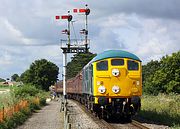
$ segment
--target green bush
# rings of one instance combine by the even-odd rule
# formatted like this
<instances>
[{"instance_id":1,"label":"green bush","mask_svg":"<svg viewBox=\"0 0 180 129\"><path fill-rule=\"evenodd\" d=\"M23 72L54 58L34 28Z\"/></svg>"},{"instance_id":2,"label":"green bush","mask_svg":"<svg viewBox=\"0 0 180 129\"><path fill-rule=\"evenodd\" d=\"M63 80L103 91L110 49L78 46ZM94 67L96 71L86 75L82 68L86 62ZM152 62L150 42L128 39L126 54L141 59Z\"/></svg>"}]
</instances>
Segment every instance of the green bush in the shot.
<instances>
[{"instance_id":1,"label":"green bush","mask_svg":"<svg viewBox=\"0 0 180 129\"><path fill-rule=\"evenodd\" d=\"M29 104L29 107L26 108L17 113L13 114L13 117L4 119L4 122L0 123L0 129L13 129L19 125L21 125L35 110L39 110L41 107L46 105L46 99L49 94L48 92L43 92L43 91L38 89L34 86L30 85L25 85L21 87L17 87L11 88L11 92L7 95L11 97L12 104L19 102L18 101L23 99L28 100ZM35 98L38 97L40 101L39 103L35 102ZM4 98L5 96L3 97L1 96L0 100ZM0 106L1 108L1 104Z\"/></svg>"},{"instance_id":2,"label":"green bush","mask_svg":"<svg viewBox=\"0 0 180 129\"><path fill-rule=\"evenodd\" d=\"M34 103L30 103L29 107L31 111L38 110L42 109L39 107L41 106Z\"/></svg>"},{"instance_id":3,"label":"green bush","mask_svg":"<svg viewBox=\"0 0 180 129\"><path fill-rule=\"evenodd\" d=\"M46 104L46 99L49 95L51 93L47 92L42 92L37 95L39 97L40 101L40 106L45 106Z\"/></svg>"},{"instance_id":4,"label":"green bush","mask_svg":"<svg viewBox=\"0 0 180 129\"><path fill-rule=\"evenodd\" d=\"M42 91L38 89L34 86L29 84L25 84L27 85L23 85L22 87L16 87L14 90L15 97L21 98L25 98L29 96L36 96L39 92L43 92Z\"/></svg>"},{"instance_id":5,"label":"green bush","mask_svg":"<svg viewBox=\"0 0 180 129\"><path fill-rule=\"evenodd\" d=\"M0 129L13 129L19 125L23 124L30 114L31 114L29 110L25 109L21 110L21 111L14 114L13 113L13 117L9 118L7 118L3 121L5 122L0 123Z\"/></svg>"},{"instance_id":6,"label":"green bush","mask_svg":"<svg viewBox=\"0 0 180 129\"><path fill-rule=\"evenodd\" d=\"M21 110L21 112L27 116L31 115L32 113L29 107L26 108Z\"/></svg>"},{"instance_id":7,"label":"green bush","mask_svg":"<svg viewBox=\"0 0 180 129\"><path fill-rule=\"evenodd\" d=\"M40 106L45 106L46 104L46 98L41 98L40 101Z\"/></svg>"},{"instance_id":8,"label":"green bush","mask_svg":"<svg viewBox=\"0 0 180 129\"><path fill-rule=\"evenodd\" d=\"M24 113L20 112L18 112L14 114L12 118L10 118L13 122L13 123L17 125L21 125L27 118L27 117Z\"/></svg>"},{"instance_id":9,"label":"green bush","mask_svg":"<svg viewBox=\"0 0 180 129\"><path fill-rule=\"evenodd\" d=\"M34 110L39 110L40 108L40 106L36 104L32 103L30 103L29 107L21 110L21 111L18 112L13 114L14 115L10 118L7 118L3 121L5 122L0 123L0 129L13 129L18 126L23 124L27 118L31 115Z\"/></svg>"}]
</instances>

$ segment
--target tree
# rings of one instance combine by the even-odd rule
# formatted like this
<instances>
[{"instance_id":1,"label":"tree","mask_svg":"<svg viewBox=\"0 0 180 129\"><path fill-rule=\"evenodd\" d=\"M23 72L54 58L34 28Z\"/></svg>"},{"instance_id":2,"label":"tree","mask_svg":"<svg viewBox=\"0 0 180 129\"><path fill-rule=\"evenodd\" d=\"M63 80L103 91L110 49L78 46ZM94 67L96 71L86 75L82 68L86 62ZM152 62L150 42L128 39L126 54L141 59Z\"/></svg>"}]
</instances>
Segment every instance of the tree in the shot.
<instances>
[{"instance_id":1,"label":"tree","mask_svg":"<svg viewBox=\"0 0 180 129\"><path fill-rule=\"evenodd\" d=\"M151 85L155 85L152 83L152 80L156 71L159 69L160 69L160 62L151 60L151 61L147 63L148 64L142 66L142 73L143 87L143 91L149 94L158 94L159 91L156 89L157 87L155 88Z\"/></svg>"},{"instance_id":2,"label":"tree","mask_svg":"<svg viewBox=\"0 0 180 129\"><path fill-rule=\"evenodd\" d=\"M40 59L42 60L37 60L31 64L29 69L24 72L21 76L21 80L25 83L30 83L37 86L38 87L42 89L47 91L49 90L49 86L53 84L57 81L59 68L55 64L51 62L46 60L47 59Z\"/></svg>"},{"instance_id":3,"label":"tree","mask_svg":"<svg viewBox=\"0 0 180 129\"><path fill-rule=\"evenodd\" d=\"M7 80L0 78L0 82L5 82Z\"/></svg>"},{"instance_id":4,"label":"tree","mask_svg":"<svg viewBox=\"0 0 180 129\"><path fill-rule=\"evenodd\" d=\"M72 61L67 64L67 79L71 78L76 76L78 72L80 72L85 65L97 55L92 53L88 52L90 53L80 53L76 54L72 57Z\"/></svg>"},{"instance_id":5,"label":"tree","mask_svg":"<svg viewBox=\"0 0 180 129\"><path fill-rule=\"evenodd\" d=\"M142 75L143 79L143 85L145 81L149 76L154 75L154 74L160 67L160 62L151 60L151 61L147 63L147 64L142 67L142 71L143 71Z\"/></svg>"},{"instance_id":6,"label":"tree","mask_svg":"<svg viewBox=\"0 0 180 129\"><path fill-rule=\"evenodd\" d=\"M19 77L19 75L18 74L14 74L11 76L11 80L14 81L18 81Z\"/></svg>"},{"instance_id":7,"label":"tree","mask_svg":"<svg viewBox=\"0 0 180 129\"><path fill-rule=\"evenodd\" d=\"M28 69L23 73L21 74L20 79L22 81L25 83L31 83L33 81L33 77L34 77L32 72L31 74L29 69Z\"/></svg>"},{"instance_id":8,"label":"tree","mask_svg":"<svg viewBox=\"0 0 180 129\"><path fill-rule=\"evenodd\" d=\"M180 51L176 53L174 53L170 56L166 56L162 58L158 63L158 61L154 62L151 62L144 66L143 67L143 78L144 90L146 93L158 95L156 94L161 93L180 93L180 55Z\"/></svg>"}]
</instances>

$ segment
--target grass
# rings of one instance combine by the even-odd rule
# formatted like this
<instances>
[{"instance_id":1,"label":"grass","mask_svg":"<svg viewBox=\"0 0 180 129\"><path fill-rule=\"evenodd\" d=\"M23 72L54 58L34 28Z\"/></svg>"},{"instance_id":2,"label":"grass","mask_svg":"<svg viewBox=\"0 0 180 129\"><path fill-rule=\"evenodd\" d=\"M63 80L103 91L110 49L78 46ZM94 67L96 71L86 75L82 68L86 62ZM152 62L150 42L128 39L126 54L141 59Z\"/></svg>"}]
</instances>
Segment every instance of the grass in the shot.
<instances>
[{"instance_id":1,"label":"grass","mask_svg":"<svg viewBox=\"0 0 180 129\"><path fill-rule=\"evenodd\" d=\"M0 109L4 108L2 107L7 107L13 105L14 103L11 95L8 91L7 93L4 93L0 94Z\"/></svg>"},{"instance_id":2,"label":"grass","mask_svg":"<svg viewBox=\"0 0 180 129\"><path fill-rule=\"evenodd\" d=\"M158 96L154 96L144 95L142 98L142 105L141 110L139 114L139 116L140 116L148 120L154 121L157 123L167 125L171 127L179 128L180 126L180 95L174 95L176 94L169 95L159 94Z\"/></svg>"},{"instance_id":3,"label":"grass","mask_svg":"<svg viewBox=\"0 0 180 129\"><path fill-rule=\"evenodd\" d=\"M10 89L9 86L0 85L0 90L5 90L3 89L7 90L5 89Z\"/></svg>"},{"instance_id":4,"label":"grass","mask_svg":"<svg viewBox=\"0 0 180 129\"><path fill-rule=\"evenodd\" d=\"M0 91L9 89L9 91L1 93L0 94L0 109L2 109L4 107L8 107L12 105L19 100L17 99L16 99L13 92L13 88L8 87L7 89L7 87L3 88L5 87L0 87Z\"/></svg>"}]
</instances>

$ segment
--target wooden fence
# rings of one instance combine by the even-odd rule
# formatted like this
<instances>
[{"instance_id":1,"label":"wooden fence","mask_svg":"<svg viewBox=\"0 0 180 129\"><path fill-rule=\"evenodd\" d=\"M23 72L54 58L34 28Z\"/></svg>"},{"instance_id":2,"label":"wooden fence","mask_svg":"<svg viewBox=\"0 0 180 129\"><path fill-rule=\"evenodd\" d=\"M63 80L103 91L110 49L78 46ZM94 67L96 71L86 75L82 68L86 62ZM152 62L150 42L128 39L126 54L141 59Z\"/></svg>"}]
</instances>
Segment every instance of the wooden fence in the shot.
<instances>
[{"instance_id":1,"label":"wooden fence","mask_svg":"<svg viewBox=\"0 0 180 129\"><path fill-rule=\"evenodd\" d=\"M22 109L24 109L28 107L29 106L29 102L26 100L21 100L20 102L10 107L5 108L3 107L4 108L0 110L0 124L5 118L9 118L12 117L14 113L18 112ZM40 105L39 104L39 98L35 98L33 101L33 103Z\"/></svg>"}]
</instances>

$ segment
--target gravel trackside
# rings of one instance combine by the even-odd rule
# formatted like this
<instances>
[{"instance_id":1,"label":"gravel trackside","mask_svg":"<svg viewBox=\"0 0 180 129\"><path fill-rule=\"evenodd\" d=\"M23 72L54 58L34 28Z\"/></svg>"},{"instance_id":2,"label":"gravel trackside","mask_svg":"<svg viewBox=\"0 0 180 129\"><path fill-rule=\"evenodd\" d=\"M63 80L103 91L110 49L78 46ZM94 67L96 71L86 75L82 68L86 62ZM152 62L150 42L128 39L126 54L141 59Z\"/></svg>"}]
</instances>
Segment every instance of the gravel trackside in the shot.
<instances>
[{"instance_id":1,"label":"gravel trackside","mask_svg":"<svg viewBox=\"0 0 180 129\"><path fill-rule=\"evenodd\" d=\"M100 127L98 127L100 126L82 110L74 101L70 100L68 100L68 109L70 113L70 117L71 129L103 129Z\"/></svg>"},{"instance_id":2,"label":"gravel trackside","mask_svg":"<svg viewBox=\"0 0 180 129\"><path fill-rule=\"evenodd\" d=\"M17 129L63 129L64 122L63 117L63 112L60 112L60 102L58 101L52 101L47 104L50 104L42 108L42 110L40 110L36 113L35 113L21 126L17 127Z\"/></svg>"}]
</instances>

